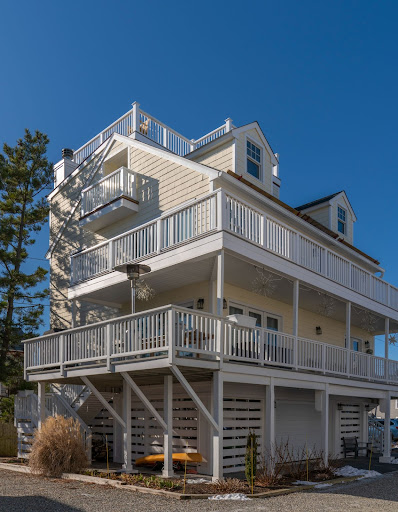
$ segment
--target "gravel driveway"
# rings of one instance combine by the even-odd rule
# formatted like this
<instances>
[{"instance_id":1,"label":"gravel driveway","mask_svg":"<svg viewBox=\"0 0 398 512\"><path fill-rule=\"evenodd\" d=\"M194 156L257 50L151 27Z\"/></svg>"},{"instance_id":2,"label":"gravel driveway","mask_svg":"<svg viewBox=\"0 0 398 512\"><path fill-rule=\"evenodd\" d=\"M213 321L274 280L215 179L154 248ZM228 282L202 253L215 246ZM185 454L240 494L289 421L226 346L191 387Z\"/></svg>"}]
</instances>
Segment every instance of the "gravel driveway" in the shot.
<instances>
[{"instance_id":1,"label":"gravel driveway","mask_svg":"<svg viewBox=\"0 0 398 512\"><path fill-rule=\"evenodd\" d=\"M29 475L0 470L0 512L75 512L79 511L92 512L194 512L220 511L237 512L255 511L278 512L365 512L379 510L386 512L398 512L398 473L391 473L375 479L367 479L349 484L335 486L323 491L299 493L268 499L259 499L243 502L201 500L197 501L182 501L106 487L72 481L58 480L40 478Z\"/></svg>"}]
</instances>

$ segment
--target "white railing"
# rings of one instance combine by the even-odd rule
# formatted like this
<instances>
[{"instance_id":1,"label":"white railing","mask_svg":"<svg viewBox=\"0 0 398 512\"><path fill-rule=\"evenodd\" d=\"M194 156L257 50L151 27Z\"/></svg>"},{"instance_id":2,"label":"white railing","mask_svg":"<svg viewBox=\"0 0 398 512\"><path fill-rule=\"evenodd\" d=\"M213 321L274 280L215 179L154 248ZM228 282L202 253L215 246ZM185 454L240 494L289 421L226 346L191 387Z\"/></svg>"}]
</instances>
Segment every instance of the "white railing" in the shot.
<instances>
[{"instance_id":1,"label":"white railing","mask_svg":"<svg viewBox=\"0 0 398 512\"><path fill-rule=\"evenodd\" d=\"M229 120L223 125L200 138L196 140L190 140L185 137L152 116L139 109L139 104L135 102L133 108L73 153L73 161L78 164L82 162L92 153L109 137L114 133L128 136L135 132L139 132L169 150L181 156L184 156L198 148L218 138L228 131L232 129L233 125Z\"/></svg>"},{"instance_id":2,"label":"white railing","mask_svg":"<svg viewBox=\"0 0 398 512\"><path fill-rule=\"evenodd\" d=\"M170 248L212 232L217 228L216 218L217 202L218 198L217 193L212 193L200 199L189 203L181 208L172 212L167 212L159 218L98 245L75 254L71 257L71 284L75 284L113 270L115 266L128 262L141 260L152 256Z\"/></svg>"},{"instance_id":3,"label":"white railing","mask_svg":"<svg viewBox=\"0 0 398 512\"><path fill-rule=\"evenodd\" d=\"M150 257L163 251L192 240L199 236L210 234L217 230L225 230L245 239L265 249L376 301L398 310L398 289L328 248L294 229L275 219L258 208L251 205L231 194L220 189L197 200L188 202L152 221L108 241L76 254L72 255L72 284L112 271L115 265Z\"/></svg>"},{"instance_id":4,"label":"white railing","mask_svg":"<svg viewBox=\"0 0 398 512\"><path fill-rule=\"evenodd\" d=\"M170 305L155 309L30 340L25 342L25 372L29 373L51 369L64 375L70 368L105 367L110 371L117 371L117 364L134 363L152 358L196 358L200 367L200 360L231 361L269 366L273 365L307 371L398 385L398 362L363 353L352 351L338 345L329 344L263 328L247 328L215 315ZM58 344L57 357L46 356L46 352L54 353L54 343Z\"/></svg>"},{"instance_id":5,"label":"white railing","mask_svg":"<svg viewBox=\"0 0 398 512\"><path fill-rule=\"evenodd\" d=\"M82 191L81 216L82 217L94 211L98 208L113 201L122 196L126 196L136 201L136 173L125 167L120 167L120 168L89 187L88 187Z\"/></svg>"}]
</instances>

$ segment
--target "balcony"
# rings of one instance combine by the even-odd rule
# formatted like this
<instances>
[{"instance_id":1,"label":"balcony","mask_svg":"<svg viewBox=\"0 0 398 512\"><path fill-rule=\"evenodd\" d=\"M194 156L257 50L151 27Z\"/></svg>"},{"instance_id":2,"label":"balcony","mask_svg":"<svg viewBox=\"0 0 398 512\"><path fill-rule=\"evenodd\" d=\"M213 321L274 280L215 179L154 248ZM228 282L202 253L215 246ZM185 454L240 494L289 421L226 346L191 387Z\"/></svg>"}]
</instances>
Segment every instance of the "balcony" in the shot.
<instances>
[{"instance_id":1,"label":"balcony","mask_svg":"<svg viewBox=\"0 0 398 512\"><path fill-rule=\"evenodd\" d=\"M335 345L328 344L258 327L248 328L218 316L171 305L140 313L40 337L25 342L25 375L28 379L36 374L69 377L86 373L89 368L91 374L99 373L125 371L127 367L132 371L140 366L151 367L151 362L156 362L157 367L174 362L179 364L207 368L211 365L217 370L223 363L264 367L274 367L320 374L398 385L398 362L354 351Z\"/></svg>"},{"instance_id":2,"label":"balcony","mask_svg":"<svg viewBox=\"0 0 398 512\"><path fill-rule=\"evenodd\" d=\"M132 215L138 211L138 205L136 189L136 173L125 167L121 167L98 182L83 190L82 195L80 225L91 231L96 231L125 218Z\"/></svg>"},{"instance_id":3,"label":"balcony","mask_svg":"<svg viewBox=\"0 0 398 512\"><path fill-rule=\"evenodd\" d=\"M189 202L163 215L155 220L91 248L72 255L71 286L112 271L115 266L128 262L141 261L191 242L201 237L209 236L218 230L229 233L267 251L375 301L398 311L398 289L327 247L277 220L268 214L231 194L220 189L197 200Z\"/></svg>"}]
</instances>

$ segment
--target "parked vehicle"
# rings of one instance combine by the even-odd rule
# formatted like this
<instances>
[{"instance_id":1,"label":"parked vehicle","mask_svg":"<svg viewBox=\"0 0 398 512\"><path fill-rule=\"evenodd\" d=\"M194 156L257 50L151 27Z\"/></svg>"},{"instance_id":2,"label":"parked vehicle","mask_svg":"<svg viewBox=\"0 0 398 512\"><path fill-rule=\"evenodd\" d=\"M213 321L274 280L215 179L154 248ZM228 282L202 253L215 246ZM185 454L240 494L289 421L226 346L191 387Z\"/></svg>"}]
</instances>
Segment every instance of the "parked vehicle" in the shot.
<instances>
[{"instance_id":1,"label":"parked vehicle","mask_svg":"<svg viewBox=\"0 0 398 512\"><path fill-rule=\"evenodd\" d=\"M398 419L391 419L390 422L390 431L392 436L392 440L394 441L398 441ZM385 420L383 419L375 418L375 420L380 426L384 431L384 426Z\"/></svg>"}]
</instances>

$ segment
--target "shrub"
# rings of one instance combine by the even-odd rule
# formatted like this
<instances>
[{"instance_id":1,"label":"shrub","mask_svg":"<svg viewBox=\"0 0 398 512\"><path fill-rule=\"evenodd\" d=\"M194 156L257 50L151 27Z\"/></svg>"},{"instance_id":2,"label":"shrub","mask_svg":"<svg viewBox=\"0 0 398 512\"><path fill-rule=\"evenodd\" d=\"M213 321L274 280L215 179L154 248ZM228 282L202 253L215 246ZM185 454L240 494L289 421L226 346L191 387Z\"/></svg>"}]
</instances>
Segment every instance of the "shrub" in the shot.
<instances>
[{"instance_id":1,"label":"shrub","mask_svg":"<svg viewBox=\"0 0 398 512\"><path fill-rule=\"evenodd\" d=\"M34 473L38 473L47 476L59 477L65 472L75 473L83 470L88 465L88 461L84 447L83 439L78 421L71 418L67 419L62 416L57 416L53 417L48 417L42 426L41 430L35 432L34 440L31 453L29 459L29 465Z\"/></svg>"},{"instance_id":2,"label":"shrub","mask_svg":"<svg viewBox=\"0 0 398 512\"><path fill-rule=\"evenodd\" d=\"M218 480L210 484L206 484L205 491L206 493L225 494L240 493L247 492L247 488L244 482L236 478L227 478L223 480Z\"/></svg>"},{"instance_id":3,"label":"shrub","mask_svg":"<svg viewBox=\"0 0 398 512\"><path fill-rule=\"evenodd\" d=\"M257 437L254 432L250 432L247 437L246 451L245 458L245 475L249 486L251 486L253 482L256 475L257 463L257 456L258 448Z\"/></svg>"}]
</instances>

